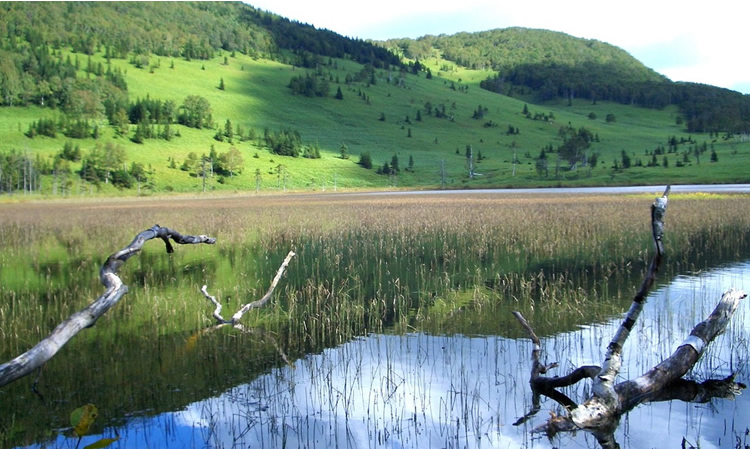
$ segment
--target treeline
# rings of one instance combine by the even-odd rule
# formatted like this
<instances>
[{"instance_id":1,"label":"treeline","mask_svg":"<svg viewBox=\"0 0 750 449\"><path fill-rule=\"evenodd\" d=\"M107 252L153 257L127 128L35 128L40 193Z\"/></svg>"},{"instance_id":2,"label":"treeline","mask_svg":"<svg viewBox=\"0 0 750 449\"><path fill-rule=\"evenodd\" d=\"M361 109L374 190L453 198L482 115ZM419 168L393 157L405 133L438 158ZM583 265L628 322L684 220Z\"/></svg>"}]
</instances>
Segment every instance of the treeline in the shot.
<instances>
[{"instance_id":1,"label":"treeline","mask_svg":"<svg viewBox=\"0 0 750 449\"><path fill-rule=\"evenodd\" d=\"M480 83L480 87L498 93L512 95L513 89L520 85L534 90L540 101L562 98L571 102L575 99L582 99L595 103L600 100L660 109L670 105L677 105L682 116L681 120L688 132L715 132L744 133L750 131L750 97L734 91L704 84L665 81L661 82L628 80L624 79L617 83L609 82L613 78L609 76L617 67L584 66L580 67L531 66L523 66L489 77Z\"/></svg>"},{"instance_id":2,"label":"treeline","mask_svg":"<svg viewBox=\"0 0 750 449\"><path fill-rule=\"evenodd\" d=\"M35 47L42 43L56 49L70 48L76 53L88 56L100 51L110 58L127 59L136 55L155 55L173 58L180 57L187 59L212 59L217 51L240 52L250 56L281 60L288 57L290 51L297 54L308 53L324 56L348 59L382 68L400 64L399 58L383 48L361 40L344 37L328 30L319 30L310 25L298 23L240 2L2 2L0 6L0 37L6 50L16 52L15 44L26 42Z\"/></svg>"},{"instance_id":3,"label":"treeline","mask_svg":"<svg viewBox=\"0 0 750 449\"><path fill-rule=\"evenodd\" d=\"M401 66L401 61L399 57L385 48L363 40L345 37L326 29L317 29L313 26L305 24L252 8L242 9L242 22L258 24L270 33L277 48L286 50L290 50L298 55L310 54L343 59L348 59L380 69L387 69L391 66ZM304 61L315 61L300 57L297 65L308 68L316 67Z\"/></svg>"},{"instance_id":4,"label":"treeline","mask_svg":"<svg viewBox=\"0 0 750 449\"><path fill-rule=\"evenodd\" d=\"M65 47L84 55L91 55L95 52L105 52L110 58L127 59L131 53L142 54L153 54L161 56L210 59L219 48L226 51L240 51L247 54L270 54L275 47L272 36L253 21L242 20L242 10L255 11L252 7L236 2L174 2L3 2L0 7L3 18L0 34L9 41L30 41L29 34L36 34L44 42L57 49Z\"/></svg>"},{"instance_id":5,"label":"treeline","mask_svg":"<svg viewBox=\"0 0 750 449\"><path fill-rule=\"evenodd\" d=\"M27 153L13 150L0 154L0 193L11 194L21 194L40 193L44 191L53 195L69 195L75 193L85 193L104 184L110 184L121 189L140 188L150 188L150 170L141 163L133 162L129 165L126 164L126 154L123 147L109 142L103 145L99 143L85 153L70 141L66 141L62 149L52 157L46 159L38 154L33 156ZM42 186L42 179L47 179L50 185ZM80 164L79 170L73 169L73 163Z\"/></svg>"},{"instance_id":6,"label":"treeline","mask_svg":"<svg viewBox=\"0 0 750 449\"><path fill-rule=\"evenodd\" d=\"M494 92L512 96L517 93L533 93L540 102L560 98L570 101L581 99L592 102L609 101L651 108L662 108L672 104L678 106L683 118L683 123L689 132L719 132L742 133L750 130L750 97L726 89L693 83L675 83L645 66L622 49L599 41L577 38L558 32L520 28L508 28L476 33L459 33L454 35L426 36L415 40L403 39L387 41L385 45L409 58L424 59L439 52L443 58L473 69L490 69L497 72L480 83L482 88Z\"/></svg>"},{"instance_id":7,"label":"treeline","mask_svg":"<svg viewBox=\"0 0 750 449\"><path fill-rule=\"evenodd\" d=\"M472 33L458 33L453 35L427 36L416 39L401 39L386 41L385 46L399 51L409 58L422 60L439 52L443 58L462 66L474 69L506 70L523 65L548 65L574 67L584 64L615 65L629 77L646 81L660 81L663 77L645 66L622 49L600 41L577 38L560 32L515 27Z\"/></svg>"}]
</instances>

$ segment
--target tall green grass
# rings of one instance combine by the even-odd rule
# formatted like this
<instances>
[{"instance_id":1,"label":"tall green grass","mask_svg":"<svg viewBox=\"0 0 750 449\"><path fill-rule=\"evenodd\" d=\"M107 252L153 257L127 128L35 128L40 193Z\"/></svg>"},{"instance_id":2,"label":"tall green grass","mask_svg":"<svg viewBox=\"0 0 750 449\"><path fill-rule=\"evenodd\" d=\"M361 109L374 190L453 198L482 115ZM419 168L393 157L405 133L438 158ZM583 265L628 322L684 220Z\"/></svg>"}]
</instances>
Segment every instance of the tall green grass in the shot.
<instances>
[{"instance_id":1,"label":"tall green grass","mask_svg":"<svg viewBox=\"0 0 750 449\"><path fill-rule=\"evenodd\" d=\"M164 200L104 203L94 202L7 205L1 218L0 271L2 295L8 299L0 308L1 354L16 353L41 338L70 313L81 308L101 293L96 272L106 256L128 244L135 234L157 222L183 232L216 236L217 246L178 247L173 255L165 254L163 246L155 241L123 267L121 275L132 291L102 322L115 324L117 332L142 335L144 327L154 336L196 329L209 322L210 307L197 292L204 283L231 309L262 296L287 250L298 253L289 267L275 305L251 314L249 320L275 321L284 327L299 320L312 320L308 328L323 319L350 327L339 339L400 324L412 326L451 303L459 307L480 303L508 302L533 308L560 307L576 310L582 302L628 296L621 286L639 281L651 255L647 196L558 196L437 195L412 197L370 196L299 196L287 197L241 197L207 200ZM691 195L673 198L668 221L669 271L698 270L717 261L740 259L748 242L746 197L740 195L717 198ZM107 323L97 327L108 335ZM318 328L319 335L335 334Z\"/></svg>"},{"instance_id":2,"label":"tall green grass","mask_svg":"<svg viewBox=\"0 0 750 449\"><path fill-rule=\"evenodd\" d=\"M167 255L160 241L149 242L142 253L128 261L119 273L131 291L92 328L81 333L45 367L41 382L60 403L48 408L27 399L29 378L6 388L0 442L38 441L40 433L61 426L56 421L68 405L93 402L111 414L105 423L146 409L169 411L248 379L283 361L277 346L292 360L369 333L414 332L523 336L509 312L520 309L532 321L539 336L553 334L605 319L627 307L651 255L649 206L653 196L547 195L542 196L470 194L397 196L379 195L298 195L156 200L83 201L7 204L0 217L0 356L5 361L31 347L72 312L81 309L101 293L97 272L105 257L127 245L137 233L157 223L190 234L207 234L218 238L217 245L177 246L175 254ZM663 276L747 258L750 209L747 196L674 195L670 200L666 233L668 252ZM204 283L229 312L263 295L288 250L297 252L269 305L246 314L242 323L263 332L245 335L230 329L206 333L213 309L198 290Z\"/></svg>"}]
</instances>

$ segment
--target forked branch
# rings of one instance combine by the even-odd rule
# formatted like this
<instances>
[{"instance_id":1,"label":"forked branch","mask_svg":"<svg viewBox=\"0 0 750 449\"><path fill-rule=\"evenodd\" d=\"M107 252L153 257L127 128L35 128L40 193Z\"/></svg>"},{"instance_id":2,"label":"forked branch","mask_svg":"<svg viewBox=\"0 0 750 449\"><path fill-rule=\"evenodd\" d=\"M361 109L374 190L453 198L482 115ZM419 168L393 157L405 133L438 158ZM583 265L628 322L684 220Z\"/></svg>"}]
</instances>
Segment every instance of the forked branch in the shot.
<instances>
[{"instance_id":1,"label":"forked branch","mask_svg":"<svg viewBox=\"0 0 750 449\"><path fill-rule=\"evenodd\" d=\"M229 325L239 330L244 333L260 334L270 340L283 359L288 365L293 366L282 349L271 335L264 331L244 326L240 321L244 314L254 308L259 308L266 304L272 296L275 289L285 270L296 253L290 251L280 266L266 294L260 299L244 305L232 316L230 320L226 320L221 314L222 306L215 296L211 295L207 289L207 285L202 286L201 291L206 299L212 303L215 307L212 315L217 323L201 332L208 332Z\"/></svg>"},{"instance_id":2,"label":"forked branch","mask_svg":"<svg viewBox=\"0 0 750 449\"><path fill-rule=\"evenodd\" d=\"M645 277L623 321L608 346L601 369L594 367L581 367L565 378L548 379L541 376L547 368L538 361L540 344L532 329L520 314L514 313L534 342L532 357L531 387L534 398L534 409L519 420L517 424L525 421L539 409L539 394L547 395L569 409L569 414L553 417L535 430L551 436L558 432L585 429L592 433L603 447L618 447L613 435L620 417L639 404L651 401L678 399L693 402L704 401L714 397L732 397L746 387L742 384L734 382L733 375L724 379L710 380L701 384L681 379L696 364L705 348L718 335L724 331L739 303L746 295L743 291L730 290L725 293L714 311L707 319L695 326L689 337L675 351L671 356L638 378L614 385L614 381L620 370L622 349L642 310L661 264L664 252L662 241L669 186L662 197L656 199L651 209L652 230L655 252ZM594 377L592 394L583 404L576 406L574 402L565 396L548 394L542 389L574 383L585 377Z\"/></svg>"},{"instance_id":3,"label":"forked branch","mask_svg":"<svg viewBox=\"0 0 750 449\"><path fill-rule=\"evenodd\" d=\"M175 252L170 239L179 244L214 244L216 239L203 235L183 235L176 231L159 225L153 227L138 234L128 246L109 256L100 269L100 280L106 290L101 296L84 309L75 313L61 323L44 339L35 346L12 360L0 365L0 388L29 374L46 363L69 341L83 329L93 326L99 318L117 303L127 293L128 288L122 281L116 271L131 257L138 253L147 241L156 238L162 239L166 246L167 253Z\"/></svg>"},{"instance_id":4,"label":"forked branch","mask_svg":"<svg viewBox=\"0 0 750 449\"><path fill-rule=\"evenodd\" d=\"M206 284L201 288L201 292L215 307L213 316L219 326L224 325L228 325L237 326L245 313L252 309L262 307L271 298L276 287L281 277L288 266L290 261L295 255L294 251L290 251L279 268L266 294L260 299L244 305L228 320L224 319L221 314L222 306L216 298L208 293Z\"/></svg>"}]
</instances>

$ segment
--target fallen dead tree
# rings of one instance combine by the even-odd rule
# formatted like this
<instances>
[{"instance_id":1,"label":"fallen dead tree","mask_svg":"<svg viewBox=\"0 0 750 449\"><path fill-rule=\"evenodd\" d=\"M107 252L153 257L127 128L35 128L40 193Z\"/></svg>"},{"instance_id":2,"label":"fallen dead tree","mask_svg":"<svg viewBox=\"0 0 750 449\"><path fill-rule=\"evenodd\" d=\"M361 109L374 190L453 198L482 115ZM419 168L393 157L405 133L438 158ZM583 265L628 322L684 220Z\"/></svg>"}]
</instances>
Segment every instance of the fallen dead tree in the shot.
<instances>
[{"instance_id":1,"label":"fallen dead tree","mask_svg":"<svg viewBox=\"0 0 750 449\"><path fill-rule=\"evenodd\" d=\"M203 235L184 235L174 230L157 225L138 234L129 245L109 256L100 269L99 278L106 291L88 306L72 315L61 323L46 337L26 352L7 362L0 365L0 388L37 370L58 353L60 349L81 331L92 326L128 292L128 287L122 281L117 273L120 267L130 258L140 252L144 244L151 239L160 238L165 244L167 253L174 253L174 248L169 240L179 244L214 244L217 239ZM276 275L269 290L263 298L247 305L234 315L230 321L224 321L220 314L221 308L216 301L217 308L213 316L221 320L220 324L231 324L241 329L239 321L243 314L252 308L259 307L266 303L271 296L280 278L294 253L290 252Z\"/></svg>"},{"instance_id":2,"label":"fallen dead tree","mask_svg":"<svg viewBox=\"0 0 750 449\"><path fill-rule=\"evenodd\" d=\"M541 343L531 327L519 312L514 314L533 342L530 384L533 396L531 410L513 424L518 425L528 420L540 410L541 396L549 397L567 409L565 414L553 416L545 423L532 431L546 433L549 438L560 432L583 430L591 432L603 448L619 448L613 434L622 416L638 405L649 402L677 399L689 402L706 402L712 398L732 398L746 386L734 381L734 375L701 383L681 379L697 363L707 346L725 330L741 299L747 296L742 290L730 290L725 292L713 312L702 322L696 325L690 334L672 355L638 378L614 384L621 366L621 351L642 310L661 264L664 252L662 240L665 216L670 188L667 187L662 197L656 199L651 209L652 234L655 252L645 277L622 323L607 347L602 366L584 366L563 377L544 377L548 370L557 366L556 362L545 366L540 360ZM580 405L556 389L574 384L586 378L592 379L591 395Z\"/></svg>"}]
</instances>

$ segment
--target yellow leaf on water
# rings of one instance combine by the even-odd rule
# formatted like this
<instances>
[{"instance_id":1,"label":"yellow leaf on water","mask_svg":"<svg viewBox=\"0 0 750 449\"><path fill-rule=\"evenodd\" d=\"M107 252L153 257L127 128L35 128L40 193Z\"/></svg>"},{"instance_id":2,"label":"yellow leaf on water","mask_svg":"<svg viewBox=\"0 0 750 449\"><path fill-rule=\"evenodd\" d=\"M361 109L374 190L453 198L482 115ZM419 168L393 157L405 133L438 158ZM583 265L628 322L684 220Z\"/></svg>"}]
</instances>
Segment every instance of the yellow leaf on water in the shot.
<instances>
[{"instance_id":1,"label":"yellow leaf on water","mask_svg":"<svg viewBox=\"0 0 750 449\"><path fill-rule=\"evenodd\" d=\"M91 404L87 404L87 405L80 407L72 412L70 416L70 421L76 436L81 437L87 434L91 426L98 415L98 411L95 405Z\"/></svg>"},{"instance_id":2,"label":"yellow leaf on water","mask_svg":"<svg viewBox=\"0 0 750 449\"><path fill-rule=\"evenodd\" d=\"M117 438L104 438L97 441L84 447L84 449L101 449L107 447L114 442L115 442L119 440L119 436L115 437Z\"/></svg>"}]
</instances>

